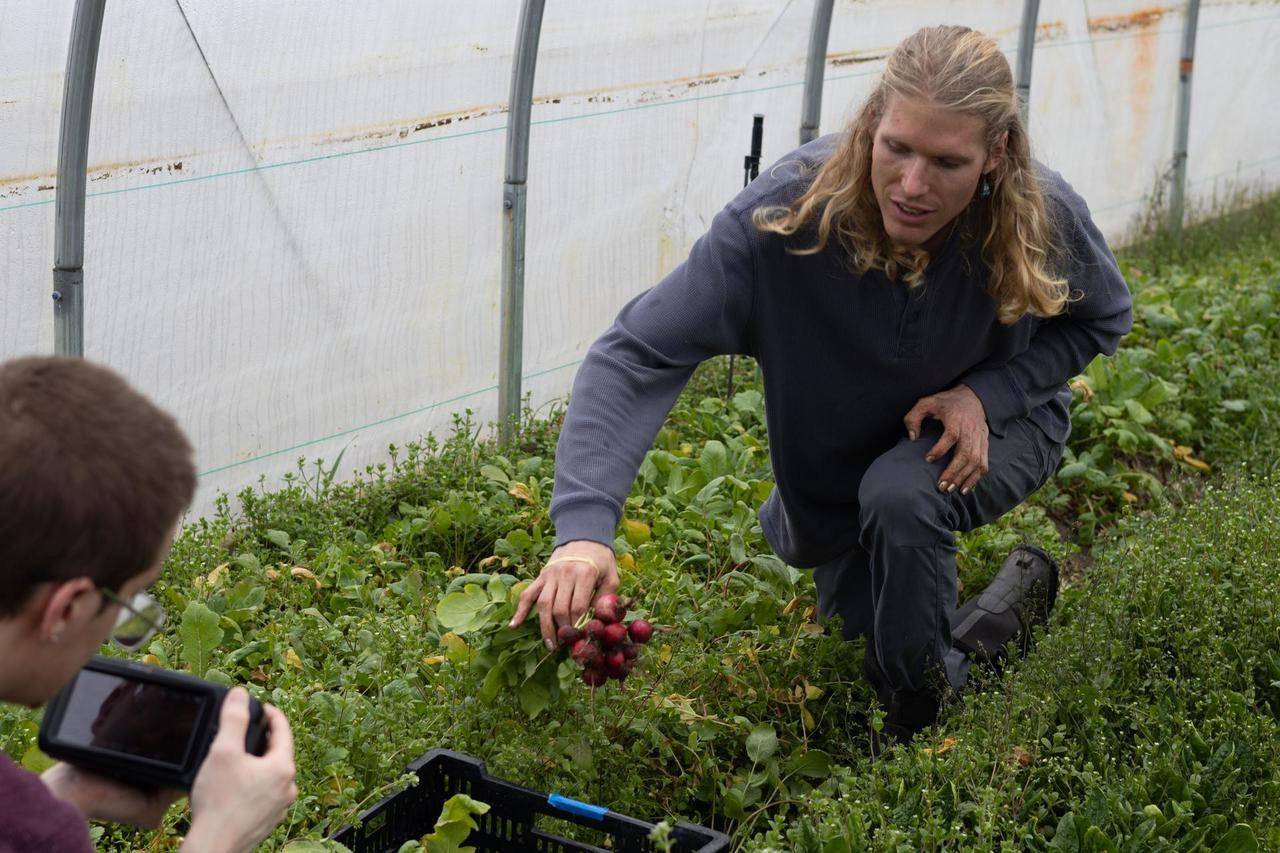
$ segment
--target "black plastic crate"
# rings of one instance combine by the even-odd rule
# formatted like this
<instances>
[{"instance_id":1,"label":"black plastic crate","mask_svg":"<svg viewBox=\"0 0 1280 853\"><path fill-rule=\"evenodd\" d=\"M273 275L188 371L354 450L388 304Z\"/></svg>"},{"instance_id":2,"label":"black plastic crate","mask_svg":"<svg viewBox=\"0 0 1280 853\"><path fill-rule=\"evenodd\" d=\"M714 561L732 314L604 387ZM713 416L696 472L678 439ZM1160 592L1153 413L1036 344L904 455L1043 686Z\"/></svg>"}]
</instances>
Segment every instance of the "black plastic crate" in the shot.
<instances>
[{"instance_id":1,"label":"black plastic crate","mask_svg":"<svg viewBox=\"0 0 1280 853\"><path fill-rule=\"evenodd\" d=\"M653 825L603 808L536 791L487 775L482 761L452 750L432 749L407 767L420 778L418 784L386 797L359 816L358 825L345 827L332 837L356 853L395 853L404 842L431 832L447 799L461 792L491 806L489 813L474 817L478 825L465 843L481 853L604 851L608 849L563 838L536 828L538 815L546 815L601 832L612 840L611 850L627 853L652 853L655 849L648 837ZM679 853L714 853L728 849L729 839L725 834L681 821L673 826L671 836Z\"/></svg>"}]
</instances>

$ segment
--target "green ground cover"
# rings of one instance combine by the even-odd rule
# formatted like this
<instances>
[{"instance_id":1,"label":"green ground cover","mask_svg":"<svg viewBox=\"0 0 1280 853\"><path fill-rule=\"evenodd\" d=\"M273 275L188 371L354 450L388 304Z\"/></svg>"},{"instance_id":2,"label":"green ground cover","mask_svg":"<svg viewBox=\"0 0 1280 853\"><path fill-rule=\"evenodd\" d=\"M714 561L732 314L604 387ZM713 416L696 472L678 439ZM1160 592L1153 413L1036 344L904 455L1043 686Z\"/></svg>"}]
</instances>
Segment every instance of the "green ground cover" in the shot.
<instances>
[{"instance_id":1,"label":"green ground cover","mask_svg":"<svg viewBox=\"0 0 1280 853\"><path fill-rule=\"evenodd\" d=\"M970 696L925 738L876 760L868 758L866 725L876 711L860 673L861 649L827 635L814 622L811 578L771 556L754 513L771 487L761 390L740 364L734 397L725 400L725 363L706 364L679 402L641 468L616 545L633 612L664 626L625 685L589 692L572 671L529 654L533 626L499 642L493 632L442 627L435 606L450 591L488 597L482 626L510 611L513 585L532 578L551 549L549 504L558 410L531 417L517 447L500 450L464 419L451 437L395 449L392 462L339 484L328 466L305 462L285 489L247 491L183 530L158 588L173 623L148 649L157 663L243 684L287 713L297 734L300 797L274 841L331 832L399 782L405 764L432 746L446 746L482 757L492 773L649 819L672 815L732 831L743 849L840 851L862 849L1249 849L1280 844L1280 784L1276 777L1280 688L1280 577L1268 542L1280 512L1274 475L1277 426L1280 201L1190 232L1183 242L1150 244L1121 256L1136 302L1137 327L1115 358L1098 361L1074 383L1073 434L1059 474L1027 504L961 541L960 568L964 590L978 591L1015 542L1037 540L1072 566L1054 625L1030 658ZM33 715L0 710L0 748L36 767ZM102 847L164 847L182 830L181 807L159 834L100 829Z\"/></svg>"}]
</instances>

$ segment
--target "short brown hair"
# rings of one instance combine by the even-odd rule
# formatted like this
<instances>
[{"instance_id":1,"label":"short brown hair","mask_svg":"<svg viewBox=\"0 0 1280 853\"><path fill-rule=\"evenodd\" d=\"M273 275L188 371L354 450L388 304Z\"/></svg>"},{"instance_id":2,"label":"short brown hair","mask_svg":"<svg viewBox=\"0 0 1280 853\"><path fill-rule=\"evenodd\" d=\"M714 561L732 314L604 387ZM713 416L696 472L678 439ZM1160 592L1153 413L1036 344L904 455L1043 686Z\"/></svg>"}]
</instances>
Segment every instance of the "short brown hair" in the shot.
<instances>
[{"instance_id":1,"label":"short brown hair","mask_svg":"<svg viewBox=\"0 0 1280 853\"><path fill-rule=\"evenodd\" d=\"M153 565L167 545L167 536L195 494L196 477L191 446L173 418L133 389L112 370L77 358L27 357L0 364L0 616L18 613L38 584L86 576L101 588L114 590Z\"/></svg>"}]
</instances>

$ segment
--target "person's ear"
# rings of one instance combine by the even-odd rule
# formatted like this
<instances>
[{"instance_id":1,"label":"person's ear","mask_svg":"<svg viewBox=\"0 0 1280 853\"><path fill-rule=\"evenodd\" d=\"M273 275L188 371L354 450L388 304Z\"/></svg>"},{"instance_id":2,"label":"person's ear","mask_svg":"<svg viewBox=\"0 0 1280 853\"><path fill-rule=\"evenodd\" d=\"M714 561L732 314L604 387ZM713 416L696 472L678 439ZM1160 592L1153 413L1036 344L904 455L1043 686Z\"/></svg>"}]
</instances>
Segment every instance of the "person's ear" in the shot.
<instances>
[{"instance_id":1,"label":"person's ear","mask_svg":"<svg viewBox=\"0 0 1280 853\"><path fill-rule=\"evenodd\" d=\"M36 603L39 608L38 640L43 643L57 643L67 633L96 618L101 608L102 600L94 583L89 577L80 577L69 580L54 583L45 595L37 597Z\"/></svg>"},{"instance_id":2,"label":"person's ear","mask_svg":"<svg viewBox=\"0 0 1280 853\"><path fill-rule=\"evenodd\" d=\"M982 170L983 174L989 176L1002 164L1007 151L1008 137L1008 131L1005 131L992 146Z\"/></svg>"}]
</instances>

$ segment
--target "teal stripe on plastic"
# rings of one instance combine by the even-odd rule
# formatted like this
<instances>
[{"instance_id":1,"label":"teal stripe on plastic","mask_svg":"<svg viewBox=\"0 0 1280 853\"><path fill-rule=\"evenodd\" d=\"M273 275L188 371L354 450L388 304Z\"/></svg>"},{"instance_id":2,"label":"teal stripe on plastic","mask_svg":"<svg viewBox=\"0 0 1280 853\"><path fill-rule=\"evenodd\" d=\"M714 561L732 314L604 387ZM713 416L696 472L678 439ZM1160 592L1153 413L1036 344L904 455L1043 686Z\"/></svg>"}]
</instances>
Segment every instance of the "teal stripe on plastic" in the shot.
<instances>
[{"instance_id":1,"label":"teal stripe on plastic","mask_svg":"<svg viewBox=\"0 0 1280 853\"><path fill-rule=\"evenodd\" d=\"M397 414L324 436L297 443L287 447L256 455L246 459L222 465L199 472L196 477L203 477L246 465L283 454L297 451L315 445L418 414L424 413L443 406L485 393L496 391L497 385L491 385L486 387ZM577 359L565 364L524 375L525 380L536 378L578 365L584 359Z\"/></svg>"},{"instance_id":2,"label":"teal stripe on plastic","mask_svg":"<svg viewBox=\"0 0 1280 853\"><path fill-rule=\"evenodd\" d=\"M548 804L557 809L579 816L599 821L603 820L608 811L606 808L585 803L553 793L548 796Z\"/></svg>"},{"instance_id":3,"label":"teal stripe on plastic","mask_svg":"<svg viewBox=\"0 0 1280 853\"><path fill-rule=\"evenodd\" d=\"M505 132L506 124L499 126L328 154L265 164L160 182L87 193L87 199L218 179L313 163L483 135ZM618 114L747 95L776 90L804 86L801 80L759 87L674 99L593 112L531 121L532 125L554 124L587 120ZM1177 34L1181 31L1170 29L1161 31L1126 33L1062 41L1047 41L1039 47L1045 49L1142 37ZM1200 31L1280 20L1280 16L1270 15L1260 17L1200 25ZM49 198L0 206L0 213L31 207L51 205L55 199ZM826 76L827 82L851 79L874 75L877 71L868 70L852 73ZM1016 54L1016 47L1004 51L1008 55Z\"/></svg>"}]
</instances>

